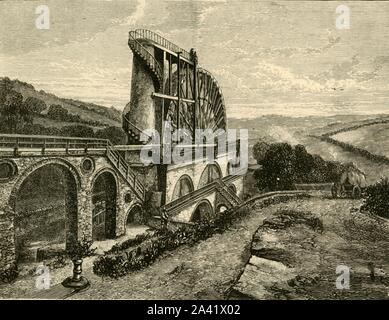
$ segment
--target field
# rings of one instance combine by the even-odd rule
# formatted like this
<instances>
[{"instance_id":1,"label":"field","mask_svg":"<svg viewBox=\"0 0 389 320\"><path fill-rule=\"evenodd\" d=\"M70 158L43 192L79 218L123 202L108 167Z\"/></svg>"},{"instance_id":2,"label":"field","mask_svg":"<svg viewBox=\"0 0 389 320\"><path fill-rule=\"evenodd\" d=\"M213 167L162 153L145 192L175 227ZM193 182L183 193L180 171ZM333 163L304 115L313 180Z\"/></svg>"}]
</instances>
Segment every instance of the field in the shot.
<instances>
[{"instance_id":1,"label":"field","mask_svg":"<svg viewBox=\"0 0 389 320\"><path fill-rule=\"evenodd\" d=\"M31 84L16 80L9 80L13 90L22 94L24 100L29 97L35 97L45 102L47 106L46 110L42 112L43 115L47 113L49 106L53 104L60 105L67 110L70 114L79 115L83 121L94 121L101 124L101 126L120 126L121 118L121 113L119 110L81 101L62 98L50 93L48 93L42 90L36 90ZM54 121L47 118L41 118L37 117L34 121L34 123L41 124L50 127L61 127L72 123L68 123L59 121ZM0 84L4 83L5 79L0 77Z\"/></svg>"},{"instance_id":2,"label":"field","mask_svg":"<svg viewBox=\"0 0 389 320\"><path fill-rule=\"evenodd\" d=\"M352 136L354 131L363 130L366 141L363 145L369 145L368 151L373 153L378 152L388 152L389 148L389 124L368 125L378 119L387 119L387 115L376 116L360 115L343 115L339 116L317 117L298 117L266 116L248 120L229 119L229 128L245 128L249 130L249 151L250 163L256 162L252 157L252 148L255 143L259 141L271 142L286 142L293 145L300 144L304 145L309 153L321 155L325 160L345 162L354 162L356 166L366 173L368 183L374 183L382 177L389 175L389 165L375 162L353 152L345 151L341 147L322 141L315 137L332 132L337 132L349 128L357 127L362 125L362 127L351 131L346 131L332 136L336 139L338 135L345 135ZM359 141L355 141L357 147Z\"/></svg>"},{"instance_id":3,"label":"field","mask_svg":"<svg viewBox=\"0 0 389 320\"><path fill-rule=\"evenodd\" d=\"M375 124L377 125L363 127L355 130L344 132L339 133L332 136L333 139L350 144L355 146L366 150L374 154L383 155L389 157L389 123L383 124Z\"/></svg>"}]
</instances>

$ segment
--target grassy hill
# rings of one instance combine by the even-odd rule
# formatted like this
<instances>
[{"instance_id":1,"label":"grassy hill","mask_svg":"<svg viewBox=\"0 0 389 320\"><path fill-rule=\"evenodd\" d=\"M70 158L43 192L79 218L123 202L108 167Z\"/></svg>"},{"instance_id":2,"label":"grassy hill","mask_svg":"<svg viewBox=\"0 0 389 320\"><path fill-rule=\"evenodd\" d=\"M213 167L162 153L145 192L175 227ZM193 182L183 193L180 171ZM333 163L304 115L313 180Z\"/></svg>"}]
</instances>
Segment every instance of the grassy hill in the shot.
<instances>
[{"instance_id":1,"label":"grassy hill","mask_svg":"<svg viewBox=\"0 0 389 320\"><path fill-rule=\"evenodd\" d=\"M381 124L377 124L370 126L366 126L353 130L339 133L332 136L333 139L350 144L359 148L364 149L374 154L381 155L389 157L389 123L383 123Z\"/></svg>"},{"instance_id":2,"label":"grassy hill","mask_svg":"<svg viewBox=\"0 0 389 320\"><path fill-rule=\"evenodd\" d=\"M254 162L252 155L252 148L255 143L259 141L264 141L268 143L281 142L286 142L293 145L300 144L304 145L309 153L320 155L326 161L354 162L356 166L367 174L368 184L376 182L379 178L388 174L389 170L389 165L373 161L357 153L345 150L338 146L318 139L315 137L326 134L338 132L333 138L342 135L342 139L352 139L351 144L355 143L356 147L365 148L369 151L375 154L384 154L388 157L389 143L389 130L384 128L389 128L389 123L373 124L376 122L389 120L389 115L337 115L324 117L320 116L302 117L291 117L275 116L270 115L247 120L245 119L229 119L228 127L237 129L242 128L249 129L249 151L250 161Z\"/></svg>"},{"instance_id":3,"label":"grassy hill","mask_svg":"<svg viewBox=\"0 0 389 320\"><path fill-rule=\"evenodd\" d=\"M70 99L61 98L53 94L41 90L37 91L33 85L17 80L10 80L7 78L0 78L0 85L7 81L11 84L12 90L18 92L23 95L24 101L29 97L33 97L41 100L45 102L48 108L41 113L45 120L39 119L33 123L44 123L45 126L61 127L70 124L62 121L53 121L44 117L46 116L50 105L59 105L66 109L71 115L79 115L82 121L86 123L95 123L95 127L113 126L120 127L121 125L121 112L113 108L109 108L91 103L86 103L81 101Z\"/></svg>"}]
</instances>

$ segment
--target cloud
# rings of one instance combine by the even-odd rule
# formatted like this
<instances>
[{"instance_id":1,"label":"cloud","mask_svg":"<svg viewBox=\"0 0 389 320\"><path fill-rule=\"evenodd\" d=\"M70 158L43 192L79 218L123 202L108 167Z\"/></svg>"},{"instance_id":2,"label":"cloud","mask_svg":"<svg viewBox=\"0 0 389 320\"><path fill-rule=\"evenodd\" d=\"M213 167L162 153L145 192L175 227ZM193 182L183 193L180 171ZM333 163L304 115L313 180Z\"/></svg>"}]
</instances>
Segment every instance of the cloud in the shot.
<instances>
[{"instance_id":1,"label":"cloud","mask_svg":"<svg viewBox=\"0 0 389 320\"><path fill-rule=\"evenodd\" d=\"M290 69L266 62L260 62L254 69L253 76L262 81L262 85L271 88L275 88L281 91L287 91L296 90L308 92L320 92L326 89L326 87L316 81L310 79L306 76L299 76L293 73Z\"/></svg>"},{"instance_id":2,"label":"cloud","mask_svg":"<svg viewBox=\"0 0 389 320\"><path fill-rule=\"evenodd\" d=\"M137 3L136 8L133 14L132 14L128 17L124 19L120 22L120 25L127 25L132 26L137 24L140 19L144 17L145 13L146 5L146 0L138 0Z\"/></svg>"}]
</instances>

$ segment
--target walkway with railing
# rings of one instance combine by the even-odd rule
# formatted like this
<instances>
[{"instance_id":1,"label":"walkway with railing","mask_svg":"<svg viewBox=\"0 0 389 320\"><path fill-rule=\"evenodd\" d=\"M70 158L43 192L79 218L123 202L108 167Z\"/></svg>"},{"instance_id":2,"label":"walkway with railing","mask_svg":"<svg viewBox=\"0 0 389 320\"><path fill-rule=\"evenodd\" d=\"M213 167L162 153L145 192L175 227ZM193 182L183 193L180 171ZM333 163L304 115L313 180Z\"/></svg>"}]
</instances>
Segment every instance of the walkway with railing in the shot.
<instances>
[{"instance_id":1,"label":"walkway with railing","mask_svg":"<svg viewBox=\"0 0 389 320\"><path fill-rule=\"evenodd\" d=\"M111 142L106 139L80 138L53 136L0 134L0 157L17 157L40 156L61 156L84 155L93 155L106 156L115 168L133 189L140 198L144 199L145 188L134 172L126 162L119 152L115 150Z\"/></svg>"},{"instance_id":2,"label":"walkway with railing","mask_svg":"<svg viewBox=\"0 0 389 320\"><path fill-rule=\"evenodd\" d=\"M162 86L163 78L163 69L159 62L155 59L154 55L147 50L142 44L139 40L142 39L146 39L147 33L142 30L129 31L129 39L128 44L132 51L143 59L151 70L154 77L155 82L158 90Z\"/></svg>"},{"instance_id":3,"label":"walkway with railing","mask_svg":"<svg viewBox=\"0 0 389 320\"><path fill-rule=\"evenodd\" d=\"M130 31L130 37L133 39L144 39L152 41L157 44L169 50L170 51L175 53L180 52L182 57L188 60L191 60L191 56L189 52L171 42L160 35L150 30L144 29L135 29L137 30Z\"/></svg>"},{"instance_id":4,"label":"walkway with railing","mask_svg":"<svg viewBox=\"0 0 389 320\"><path fill-rule=\"evenodd\" d=\"M241 199L236 195L231 192L228 188L227 182L231 182L242 177L238 175L229 175L221 179L215 180L201 188L193 191L183 196L168 203L161 208L161 212L165 211L167 215L171 217L178 213L183 209L197 201L215 192L220 192L232 206L236 206L242 203Z\"/></svg>"},{"instance_id":5,"label":"walkway with railing","mask_svg":"<svg viewBox=\"0 0 389 320\"><path fill-rule=\"evenodd\" d=\"M163 66L159 63L151 52L142 44L142 40L146 40L154 43L174 53L180 52L180 56L186 60L191 61L191 54L185 50L174 44L158 34L152 31L145 29L137 29L129 32L129 39L128 44L132 51L143 59L151 70L154 77L155 82L157 86L157 90L162 87L163 77Z\"/></svg>"}]
</instances>

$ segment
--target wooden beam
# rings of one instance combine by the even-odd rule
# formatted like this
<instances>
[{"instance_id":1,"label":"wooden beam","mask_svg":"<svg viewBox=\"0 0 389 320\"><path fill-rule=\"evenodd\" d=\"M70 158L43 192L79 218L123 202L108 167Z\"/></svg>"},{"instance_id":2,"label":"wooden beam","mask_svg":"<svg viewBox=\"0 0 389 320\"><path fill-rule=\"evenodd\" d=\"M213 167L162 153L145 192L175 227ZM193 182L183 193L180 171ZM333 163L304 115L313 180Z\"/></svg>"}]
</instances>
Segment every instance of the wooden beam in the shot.
<instances>
[{"instance_id":1,"label":"wooden beam","mask_svg":"<svg viewBox=\"0 0 389 320\"><path fill-rule=\"evenodd\" d=\"M165 47L158 44L154 42L153 41L152 45L168 53L172 56L177 57L177 53L168 49ZM189 60L182 56L181 57L180 59L186 62L191 65L193 65L193 62Z\"/></svg>"},{"instance_id":2,"label":"wooden beam","mask_svg":"<svg viewBox=\"0 0 389 320\"><path fill-rule=\"evenodd\" d=\"M152 92L152 97L165 99L174 101L178 101L178 97L177 96L173 96L159 93L154 92L153 94ZM189 104L194 104L195 102L195 101L190 99L186 99L180 98L180 102L181 101L185 102Z\"/></svg>"},{"instance_id":3,"label":"wooden beam","mask_svg":"<svg viewBox=\"0 0 389 320\"><path fill-rule=\"evenodd\" d=\"M169 53L169 61L168 59L169 65L169 79L168 84L169 88L168 92L170 96L172 93L172 57Z\"/></svg>"},{"instance_id":4,"label":"wooden beam","mask_svg":"<svg viewBox=\"0 0 389 320\"><path fill-rule=\"evenodd\" d=\"M181 59L180 61L181 52L178 52L177 55L177 96L178 101L176 110L177 124L177 128L180 128L180 108L181 90L181 73L180 75L181 69Z\"/></svg>"}]
</instances>

